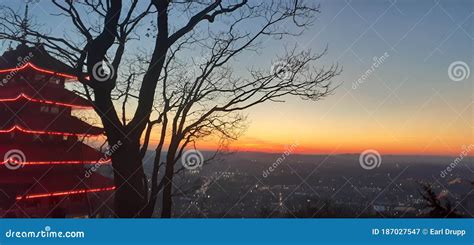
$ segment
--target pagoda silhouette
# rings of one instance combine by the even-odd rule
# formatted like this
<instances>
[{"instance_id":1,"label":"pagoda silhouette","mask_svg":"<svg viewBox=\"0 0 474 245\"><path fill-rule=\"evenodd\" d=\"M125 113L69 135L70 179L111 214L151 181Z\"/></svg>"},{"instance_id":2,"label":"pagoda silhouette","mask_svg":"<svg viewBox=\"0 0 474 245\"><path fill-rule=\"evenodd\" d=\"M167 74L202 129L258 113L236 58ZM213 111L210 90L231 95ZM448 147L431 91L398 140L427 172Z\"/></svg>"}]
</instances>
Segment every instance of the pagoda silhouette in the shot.
<instances>
[{"instance_id":1,"label":"pagoda silhouette","mask_svg":"<svg viewBox=\"0 0 474 245\"><path fill-rule=\"evenodd\" d=\"M103 135L103 129L91 125L72 115L72 110L86 110L93 109L92 104L87 100L66 88L65 84L78 81L70 67L49 55L43 44L37 44L31 47L23 43L16 48L5 51L0 58L0 161L3 160L0 165L0 217L84 217L100 215L99 208L108 209L107 201L115 188L112 183L111 179L87 168L110 163L110 159L104 158L104 154L83 143L83 139Z\"/></svg>"}]
</instances>

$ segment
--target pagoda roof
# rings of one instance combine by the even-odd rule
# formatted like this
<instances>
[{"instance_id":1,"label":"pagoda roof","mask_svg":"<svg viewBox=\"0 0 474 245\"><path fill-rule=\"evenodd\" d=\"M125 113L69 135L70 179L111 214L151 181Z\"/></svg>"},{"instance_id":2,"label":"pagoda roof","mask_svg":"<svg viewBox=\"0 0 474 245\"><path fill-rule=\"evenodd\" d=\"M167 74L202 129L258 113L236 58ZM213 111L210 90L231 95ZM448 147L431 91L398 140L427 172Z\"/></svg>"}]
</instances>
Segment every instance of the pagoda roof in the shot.
<instances>
[{"instance_id":1,"label":"pagoda roof","mask_svg":"<svg viewBox=\"0 0 474 245\"><path fill-rule=\"evenodd\" d=\"M77 78L72 74L75 74L74 69L66 64L51 56L45 49L43 44L38 44L32 47L30 47L24 44L19 44L16 49L8 50L4 52L0 58L0 73L5 72L10 72L13 70L23 69L29 67L41 71L52 74L61 75L67 78L73 79Z\"/></svg>"},{"instance_id":2,"label":"pagoda roof","mask_svg":"<svg viewBox=\"0 0 474 245\"><path fill-rule=\"evenodd\" d=\"M82 97L64 88L58 87L48 86L34 87L26 85L17 85L15 86L7 86L3 87L0 91L0 102L10 102L25 99L29 101L46 104L62 106L81 109L89 109L93 107L90 102Z\"/></svg>"},{"instance_id":3,"label":"pagoda roof","mask_svg":"<svg viewBox=\"0 0 474 245\"><path fill-rule=\"evenodd\" d=\"M57 115L53 114L49 115L39 114L28 114L24 111L18 112L8 111L0 114L0 133L20 132L28 134L49 135L76 136L80 137L83 136L91 136L103 134L103 129L98 127L92 126L85 122L75 117L68 115Z\"/></svg>"},{"instance_id":4,"label":"pagoda roof","mask_svg":"<svg viewBox=\"0 0 474 245\"><path fill-rule=\"evenodd\" d=\"M86 178L84 176L84 169L75 169L65 174L54 170L54 169L34 177L30 175L21 174L16 171L9 170L10 174L0 174L1 178L0 185L5 186L13 186L15 195L17 201L40 198L59 197L63 197L69 195L73 195L107 191L111 191L115 189L112 179L106 177L96 173L92 174Z\"/></svg>"},{"instance_id":5,"label":"pagoda roof","mask_svg":"<svg viewBox=\"0 0 474 245\"><path fill-rule=\"evenodd\" d=\"M6 154L14 148L16 152L20 152L24 155L24 159L20 160L20 164L24 167L36 165L66 165L89 164L110 164L110 159L108 158L102 153L81 142L71 142L42 144L40 143L26 143L15 142L13 143L4 143L0 144L0 156L6 156L10 154ZM1 165L5 164L5 160L4 162L0 162Z\"/></svg>"}]
</instances>

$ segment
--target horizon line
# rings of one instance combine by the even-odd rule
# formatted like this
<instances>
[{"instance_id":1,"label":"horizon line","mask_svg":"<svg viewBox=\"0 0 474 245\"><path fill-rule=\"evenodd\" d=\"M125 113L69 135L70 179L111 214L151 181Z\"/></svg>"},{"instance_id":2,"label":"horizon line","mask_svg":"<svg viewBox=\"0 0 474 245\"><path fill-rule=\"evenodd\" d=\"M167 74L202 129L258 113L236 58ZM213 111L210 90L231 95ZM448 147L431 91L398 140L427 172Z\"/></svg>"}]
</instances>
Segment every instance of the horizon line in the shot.
<instances>
[{"instance_id":1,"label":"horizon line","mask_svg":"<svg viewBox=\"0 0 474 245\"><path fill-rule=\"evenodd\" d=\"M381 156L394 156L417 157L460 157L461 154L454 155L442 154L435 154L425 153L427 154L419 153L388 153L384 154L380 153ZM308 153L304 152L297 152L295 153L291 153L287 156L294 155L317 156L330 156L353 155L360 155L364 152L357 152L335 153L320 153L312 152ZM281 152L266 151L248 150L232 150L228 153L248 153L271 154L285 154L285 151ZM198 151L205 152L215 152L215 150L207 149L197 149ZM474 155L467 155L463 157L474 158ZM156 151L153 149L149 149L146 151ZM167 152L166 150L162 152Z\"/></svg>"}]
</instances>

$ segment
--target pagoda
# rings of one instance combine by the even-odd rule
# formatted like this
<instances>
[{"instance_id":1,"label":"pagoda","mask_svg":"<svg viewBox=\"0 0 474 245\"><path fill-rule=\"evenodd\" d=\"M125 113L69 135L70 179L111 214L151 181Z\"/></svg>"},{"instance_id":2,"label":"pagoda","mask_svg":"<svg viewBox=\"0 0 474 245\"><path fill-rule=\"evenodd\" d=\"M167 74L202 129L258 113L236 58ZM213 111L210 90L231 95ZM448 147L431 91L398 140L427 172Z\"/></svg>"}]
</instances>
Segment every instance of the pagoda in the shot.
<instances>
[{"instance_id":1,"label":"pagoda","mask_svg":"<svg viewBox=\"0 0 474 245\"><path fill-rule=\"evenodd\" d=\"M49 55L41 43L31 47L21 43L16 49L8 49L0 58L0 217L82 217L95 216L98 212L97 206L109 207L106 202L114 189L111 179L93 171L87 170L91 165L96 166L111 163L104 154L83 143L86 137L96 137L104 134L102 129L91 125L72 115L72 110L86 110L93 109L92 104L87 100L66 88L65 83L79 81L68 66Z\"/></svg>"}]
</instances>

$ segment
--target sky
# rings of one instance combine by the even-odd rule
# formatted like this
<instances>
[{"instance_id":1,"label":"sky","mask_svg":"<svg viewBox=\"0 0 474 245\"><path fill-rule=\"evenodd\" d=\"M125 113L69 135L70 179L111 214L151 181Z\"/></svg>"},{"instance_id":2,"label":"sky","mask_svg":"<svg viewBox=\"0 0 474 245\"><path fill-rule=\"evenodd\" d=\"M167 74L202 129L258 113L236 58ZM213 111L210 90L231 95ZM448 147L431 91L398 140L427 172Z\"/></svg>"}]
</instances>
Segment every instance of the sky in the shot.
<instances>
[{"instance_id":1,"label":"sky","mask_svg":"<svg viewBox=\"0 0 474 245\"><path fill-rule=\"evenodd\" d=\"M322 63L339 62L344 68L339 80L343 82L334 95L315 103L293 99L284 104L274 104L258 106L250 111L251 124L246 134L239 142L242 148L272 151L295 145L298 152L315 153L350 153L373 149L385 154L442 154L459 155L464 146L474 143L473 124L473 76L455 83L448 77L448 67L454 61L464 61L473 70L474 9L472 1L385 1L321 1L322 13L311 31L296 41L301 46L319 50L328 44L329 52ZM375 56L379 62L382 55L387 58L361 83L356 83L372 66Z\"/></svg>"},{"instance_id":2,"label":"sky","mask_svg":"<svg viewBox=\"0 0 474 245\"><path fill-rule=\"evenodd\" d=\"M474 69L474 2L469 0L437 1L425 0L421 1L397 0L378 1L374 0L321 0L321 12L313 26L301 36L288 38L282 42L272 40L266 41L260 55L252 55L240 58L241 65L247 64L270 68L274 57L283 51L284 45L296 45L301 49L323 50L328 45L328 54L319 62L321 67L337 63L343 66L343 73L334 80L339 86L334 94L318 102L301 101L297 98L286 98L286 103L269 103L257 106L248 110L248 128L242 137L231 145L233 149L247 151L282 152L293 145L296 152L320 154L335 153L355 153L370 149L376 150L383 154L450 155L459 155L464 148L474 143L474 102L473 74L458 81L450 79L449 66L458 61L464 62L467 73ZM54 25L57 17L48 16L51 6L41 3L30 6L31 12L39 22ZM214 147L213 141L205 141L200 143L205 149ZM18 4L3 0L2 3L21 9L24 3ZM59 30L70 28L69 24L61 22Z\"/></svg>"}]
</instances>

